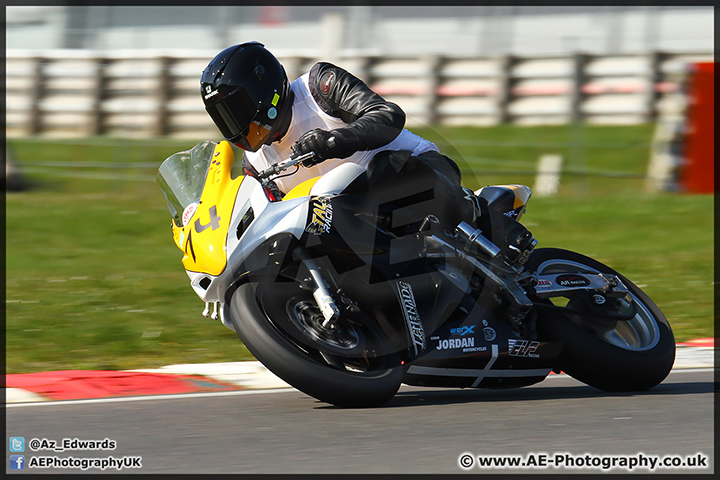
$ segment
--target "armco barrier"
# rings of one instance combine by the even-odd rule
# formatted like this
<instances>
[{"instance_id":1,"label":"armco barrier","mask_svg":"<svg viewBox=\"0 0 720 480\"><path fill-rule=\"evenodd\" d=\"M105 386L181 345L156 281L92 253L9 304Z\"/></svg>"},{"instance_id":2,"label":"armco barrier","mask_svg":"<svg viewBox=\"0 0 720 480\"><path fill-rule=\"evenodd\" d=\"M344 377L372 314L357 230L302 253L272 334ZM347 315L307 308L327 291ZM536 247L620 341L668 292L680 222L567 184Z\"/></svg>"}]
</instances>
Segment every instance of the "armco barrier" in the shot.
<instances>
[{"instance_id":1,"label":"armco barrier","mask_svg":"<svg viewBox=\"0 0 720 480\"><path fill-rule=\"evenodd\" d=\"M385 98L399 104L407 113L409 126L420 124L462 125L527 124L559 124L576 121L598 124L630 124L654 120L672 99L682 94L687 64L712 60L714 53L680 54L652 52L647 54L607 56L582 54L542 58L513 57L471 58L435 56L419 57L381 57L361 56L340 58L336 62L361 78ZM79 137L93 135L124 137L170 136L200 138L218 134L204 110L199 93L199 77L204 67L216 52L189 52L172 54L103 52L60 50L39 55L17 50L6 50L6 136ZM317 59L305 57L280 57L289 76L295 78L308 70Z\"/></svg>"}]
</instances>

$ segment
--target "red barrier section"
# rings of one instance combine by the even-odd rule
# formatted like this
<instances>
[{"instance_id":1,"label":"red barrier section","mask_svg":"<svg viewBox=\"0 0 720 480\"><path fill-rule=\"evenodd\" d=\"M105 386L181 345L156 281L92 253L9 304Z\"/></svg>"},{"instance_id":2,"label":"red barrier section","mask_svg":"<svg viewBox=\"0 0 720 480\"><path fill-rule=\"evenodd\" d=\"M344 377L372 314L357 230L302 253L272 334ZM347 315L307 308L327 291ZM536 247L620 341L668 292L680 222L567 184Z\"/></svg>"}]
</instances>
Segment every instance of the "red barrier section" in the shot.
<instances>
[{"instance_id":1,"label":"red barrier section","mask_svg":"<svg viewBox=\"0 0 720 480\"><path fill-rule=\"evenodd\" d=\"M688 96L689 102L684 156L687 162L680 174L680 185L687 191L691 193L714 193L714 62L694 64L689 83Z\"/></svg>"},{"instance_id":2,"label":"red barrier section","mask_svg":"<svg viewBox=\"0 0 720 480\"><path fill-rule=\"evenodd\" d=\"M701 347L714 348L714 338L703 338L699 339L696 339L681 343L677 343L678 346Z\"/></svg>"},{"instance_id":3,"label":"red barrier section","mask_svg":"<svg viewBox=\"0 0 720 480\"><path fill-rule=\"evenodd\" d=\"M11 388L21 388L54 400L64 400L146 395L192 393L196 392L238 390L238 387L205 378L157 373L70 370L66 371L44 372L6 375L6 387Z\"/></svg>"}]
</instances>

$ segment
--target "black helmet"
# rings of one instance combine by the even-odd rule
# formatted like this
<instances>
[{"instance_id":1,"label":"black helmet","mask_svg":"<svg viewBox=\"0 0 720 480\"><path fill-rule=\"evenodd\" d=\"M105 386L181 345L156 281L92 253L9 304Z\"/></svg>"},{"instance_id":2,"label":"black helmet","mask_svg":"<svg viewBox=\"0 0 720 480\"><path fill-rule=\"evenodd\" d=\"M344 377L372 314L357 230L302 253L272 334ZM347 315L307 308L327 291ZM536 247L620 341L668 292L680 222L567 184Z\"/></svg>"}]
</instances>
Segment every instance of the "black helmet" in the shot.
<instances>
[{"instance_id":1,"label":"black helmet","mask_svg":"<svg viewBox=\"0 0 720 480\"><path fill-rule=\"evenodd\" d=\"M201 77L201 93L206 110L224 137L229 141L246 150L256 151L264 144L269 144L278 139L287 129L293 97L285 70L276 58L258 42L250 42L230 47L222 51L208 64Z\"/></svg>"}]
</instances>

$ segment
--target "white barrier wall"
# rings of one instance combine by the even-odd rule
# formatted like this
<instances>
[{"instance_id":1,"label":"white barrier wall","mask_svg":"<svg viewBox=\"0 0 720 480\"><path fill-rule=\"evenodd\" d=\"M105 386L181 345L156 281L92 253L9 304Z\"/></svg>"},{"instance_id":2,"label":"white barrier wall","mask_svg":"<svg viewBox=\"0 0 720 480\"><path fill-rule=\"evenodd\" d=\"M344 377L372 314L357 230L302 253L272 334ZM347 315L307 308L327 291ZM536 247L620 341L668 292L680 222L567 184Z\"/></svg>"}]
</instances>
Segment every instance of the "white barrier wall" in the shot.
<instances>
[{"instance_id":1,"label":"white barrier wall","mask_svg":"<svg viewBox=\"0 0 720 480\"><path fill-rule=\"evenodd\" d=\"M714 61L711 53L691 53L673 54L655 52L650 54L605 56L583 54L549 57L390 57L356 56L338 58L337 63L357 75L388 100L398 103L407 113L409 126L424 124L432 125L559 124L575 121L599 124L628 124L655 120L666 104L681 95L687 65L697 61ZM6 54L6 132L9 137L33 135L64 137L99 135L139 137L160 136L203 138L217 136L217 131L206 114L199 93L199 75L216 52L176 52L171 56L156 52L101 53L76 50L54 51L42 56L33 56L28 51L8 50ZM292 79L309 69L316 60L309 57L279 57Z\"/></svg>"}]
</instances>

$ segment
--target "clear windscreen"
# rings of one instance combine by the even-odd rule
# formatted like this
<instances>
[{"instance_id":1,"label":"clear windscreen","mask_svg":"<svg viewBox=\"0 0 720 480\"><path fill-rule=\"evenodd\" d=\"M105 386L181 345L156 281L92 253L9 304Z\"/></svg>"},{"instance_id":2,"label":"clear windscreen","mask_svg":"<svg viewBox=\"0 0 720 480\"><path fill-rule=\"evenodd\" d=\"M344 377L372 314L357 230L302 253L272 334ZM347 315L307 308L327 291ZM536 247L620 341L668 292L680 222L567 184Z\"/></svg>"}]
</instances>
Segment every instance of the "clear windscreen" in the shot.
<instances>
[{"instance_id":1,"label":"clear windscreen","mask_svg":"<svg viewBox=\"0 0 720 480\"><path fill-rule=\"evenodd\" d=\"M166 200L175 225L179 227L183 227L182 215L187 206L200 200L216 143L209 141L205 141L194 146L191 150L175 153L166 159L159 168L156 178L160 188Z\"/></svg>"}]
</instances>

